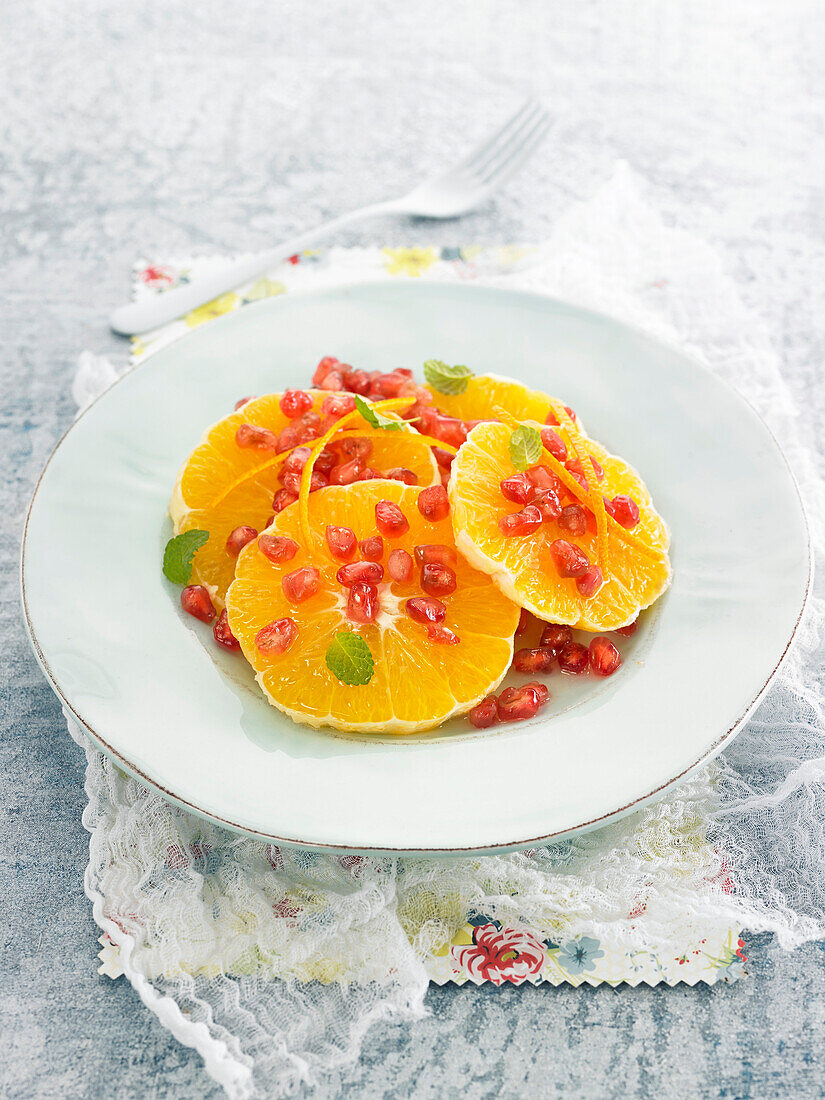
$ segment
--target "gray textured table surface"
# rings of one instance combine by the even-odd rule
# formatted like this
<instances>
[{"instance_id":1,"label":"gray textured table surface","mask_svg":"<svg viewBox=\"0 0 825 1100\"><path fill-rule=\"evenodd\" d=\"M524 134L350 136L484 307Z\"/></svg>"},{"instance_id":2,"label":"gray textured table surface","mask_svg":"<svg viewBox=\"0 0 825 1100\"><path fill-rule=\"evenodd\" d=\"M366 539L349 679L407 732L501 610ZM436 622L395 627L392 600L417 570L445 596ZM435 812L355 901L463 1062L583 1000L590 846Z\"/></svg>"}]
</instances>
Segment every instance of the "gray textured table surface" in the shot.
<instances>
[{"instance_id":1,"label":"gray textured table surface","mask_svg":"<svg viewBox=\"0 0 825 1100\"><path fill-rule=\"evenodd\" d=\"M3 730L0 745L0 1090L13 1097L203 1097L217 1094L194 1053L179 1046L142 1006L130 987L95 973L96 931L81 885L86 855L82 754L66 735L60 711L29 650L20 620L16 572L21 521L38 470L73 414L69 388L76 353L85 347L123 357L126 348L105 329L106 313L126 295L128 269L135 257L254 249L318 219L398 189L478 135L532 85L547 98L557 121L546 151L496 204L456 225L395 224L340 238L338 243L504 242L539 238L571 201L592 191L622 157L650 181L652 196L670 218L716 243L749 303L769 320L792 387L807 413L800 429L814 439L822 422L823 288L825 284L823 6L816 2L681 0L669 3L529 0L348 4L343 0L170 3L117 0L5 0L0 35L0 332L2 385L0 515L0 714ZM819 944L788 955L764 940L752 945L751 980L716 989L433 989L430 1019L412 1028L376 1029L360 1064L318 1091L324 1097L719 1096L822 1096L825 1040L825 962Z\"/></svg>"}]
</instances>

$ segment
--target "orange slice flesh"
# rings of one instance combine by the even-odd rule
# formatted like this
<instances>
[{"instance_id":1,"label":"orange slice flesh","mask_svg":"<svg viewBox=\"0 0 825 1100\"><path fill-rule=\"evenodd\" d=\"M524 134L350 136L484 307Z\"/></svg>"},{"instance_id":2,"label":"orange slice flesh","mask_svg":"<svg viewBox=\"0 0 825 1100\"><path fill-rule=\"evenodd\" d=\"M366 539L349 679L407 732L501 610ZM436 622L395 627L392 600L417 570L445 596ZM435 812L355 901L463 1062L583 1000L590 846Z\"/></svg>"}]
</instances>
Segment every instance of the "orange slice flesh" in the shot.
<instances>
[{"instance_id":1,"label":"orange slice flesh","mask_svg":"<svg viewBox=\"0 0 825 1100\"><path fill-rule=\"evenodd\" d=\"M492 374L472 376L468 381L467 389L460 395L446 395L426 386L432 397L432 404L449 415L466 420L497 418L496 407L503 408L518 421L530 420L545 424L547 415L554 408L555 402L545 393L531 389L516 380Z\"/></svg>"},{"instance_id":2,"label":"orange slice flesh","mask_svg":"<svg viewBox=\"0 0 825 1100\"><path fill-rule=\"evenodd\" d=\"M381 610L376 623L351 623L346 616L347 591L335 578L341 563L315 540L311 556L302 545L299 509L291 506L278 514L267 534L292 537L301 547L292 560L276 564L264 557L255 540L241 551L226 602L229 625L271 703L296 721L313 727L330 726L347 731L409 733L438 725L451 716L464 713L499 685L510 664L519 609L499 591L487 574L476 570L457 554L457 591L443 598L448 610L444 624L461 638L456 646L430 642L426 628L404 614L405 599L423 595L417 567L409 584L390 580L387 572L378 587ZM327 524L352 528L359 540L376 534L375 504L382 499L398 504L409 522L409 531L397 538L385 538L384 569L390 552L398 547L413 555L417 544L455 545L450 517L436 523L423 518L416 505L419 489L391 481L370 480L343 487L330 487L312 494L307 501L309 524L322 537ZM326 666L325 654L336 633L347 629L363 636L376 662L373 677L367 685L349 686L339 681ZM298 638L284 654L261 653L255 644L256 635L264 626L287 616L298 625ZM288 601L282 589L283 576L307 564L317 567L322 578L319 592L297 606Z\"/></svg>"},{"instance_id":3,"label":"orange slice flesh","mask_svg":"<svg viewBox=\"0 0 825 1100\"><path fill-rule=\"evenodd\" d=\"M191 584L206 584L219 610L223 605L226 591L233 578L236 559L226 551L226 537L239 525L248 525L261 532L273 512L272 498L281 486L278 477L285 456L252 447L240 449L235 442L235 432L244 422L266 428L277 434L290 422L279 408L280 394L269 394L255 399L209 428L180 471L170 504L175 535L194 528L209 531L210 539L194 556ZM369 465L380 471L404 466L415 473L421 486L437 483L440 479L436 463L427 447L406 442L414 433L392 432L366 433L374 446ZM310 390L316 413L328 393ZM361 436L357 430L350 434Z\"/></svg>"},{"instance_id":4,"label":"orange slice flesh","mask_svg":"<svg viewBox=\"0 0 825 1100\"><path fill-rule=\"evenodd\" d=\"M510 427L500 423L482 423L472 430L452 465L449 491L457 546L474 567L488 573L507 596L543 620L571 625L590 632L612 630L633 622L641 610L651 605L670 585L669 531L654 509L649 491L631 466L587 437L586 448L602 465L606 477L597 486L606 497L627 493L640 508L640 523L629 533L610 520L607 526L609 572L600 591L588 599L581 596L573 579L559 577L549 553L549 544L560 537L580 547L594 565L598 559L598 536L589 532L578 538L561 531L556 522L544 523L533 535L505 537L498 525L500 516L521 510L519 505L505 499L500 490L500 481L516 472L509 456ZM627 534L633 536L638 548L626 541Z\"/></svg>"}]
</instances>

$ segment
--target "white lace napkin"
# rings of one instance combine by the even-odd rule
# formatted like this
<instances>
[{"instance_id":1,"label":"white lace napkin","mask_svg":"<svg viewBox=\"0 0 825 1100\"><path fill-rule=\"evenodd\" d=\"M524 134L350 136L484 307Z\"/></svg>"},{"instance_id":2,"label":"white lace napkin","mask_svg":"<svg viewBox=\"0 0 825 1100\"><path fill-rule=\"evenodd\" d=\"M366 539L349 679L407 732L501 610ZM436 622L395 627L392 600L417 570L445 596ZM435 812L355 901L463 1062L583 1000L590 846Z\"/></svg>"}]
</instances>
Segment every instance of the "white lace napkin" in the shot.
<instances>
[{"instance_id":1,"label":"white lace napkin","mask_svg":"<svg viewBox=\"0 0 825 1100\"><path fill-rule=\"evenodd\" d=\"M181 1041L198 1048L211 1075L235 1098L281 1095L355 1058L371 1025L382 1018L419 1018L429 981L665 982L732 979L742 972L740 928L774 931L787 948L824 932L823 858L825 747L821 675L822 589L817 587L800 637L764 703L722 760L698 773L658 804L593 833L524 853L453 860L336 857L266 845L213 827L173 807L119 770L68 724L88 755L86 828L92 833L86 887L104 936L103 971L127 976L147 1004ZM609 183L562 218L550 240L536 249L353 249L308 254L135 343L136 360L194 326L256 297L365 277L463 279L538 289L613 314L700 354L758 407L783 442L808 499L817 551L821 551L822 488L795 431L795 412L764 326L746 311L715 253L700 241L662 223L624 166ZM215 260L139 265L139 293L155 293ZM74 391L81 405L108 385L115 373L104 361L84 356Z\"/></svg>"}]
</instances>

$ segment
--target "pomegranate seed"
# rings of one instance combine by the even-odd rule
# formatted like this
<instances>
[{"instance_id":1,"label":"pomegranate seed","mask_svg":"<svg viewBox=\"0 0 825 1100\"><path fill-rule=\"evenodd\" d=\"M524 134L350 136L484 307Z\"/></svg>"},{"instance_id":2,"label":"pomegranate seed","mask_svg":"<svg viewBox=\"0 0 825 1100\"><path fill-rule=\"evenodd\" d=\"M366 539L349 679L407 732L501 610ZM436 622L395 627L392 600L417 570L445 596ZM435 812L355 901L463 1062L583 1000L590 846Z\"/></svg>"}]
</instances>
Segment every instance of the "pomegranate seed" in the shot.
<instances>
[{"instance_id":1,"label":"pomegranate seed","mask_svg":"<svg viewBox=\"0 0 825 1100\"><path fill-rule=\"evenodd\" d=\"M450 506L447 492L443 485L433 485L423 490L419 493L417 502L419 511L423 517L431 522L437 522L446 518L450 511Z\"/></svg>"},{"instance_id":2,"label":"pomegranate seed","mask_svg":"<svg viewBox=\"0 0 825 1100\"><path fill-rule=\"evenodd\" d=\"M513 666L518 672L531 674L547 672L552 668L554 654L551 649L539 648L523 648L516 652L513 659Z\"/></svg>"},{"instance_id":3,"label":"pomegranate seed","mask_svg":"<svg viewBox=\"0 0 825 1100\"><path fill-rule=\"evenodd\" d=\"M516 638L524 633L525 633L529 626L531 618L530 613L521 608L519 620L515 633Z\"/></svg>"},{"instance_id":4,"label":"pomegranate seed","mask_svg":"<svg viewBox=\"0 0 825 1100\"><path fill-rule=\"evenodd\" d=\"M443 467L439 467L440 484L446 489L448 489L450 480L450 470Z\"/></svg>"},{"instance_id":5,"label":"pomegranate seed","mask_svg":"<svg viewBox=\"0 0 825 1100\"><path fill-rule=\"evenodd\" d=\"M382 479L385 475L371 467L365 467L361 476L358 480L363 480Z\"/></svg>"},{"instance_id":6,"label":"pomegranate seed","mask_svg":"<svg viewBox=\"0 0 825 1100\"><path fill-rule=\"evenodd\" d=\"M525 504L531 500L534 492L534 487L525 473L517 473L505 479L500 482L500 490L505 499L518 503Z\"/></svg>"},{"instance_id":7,"label":"pomegranate seed","mask_svg":"<svg viewBox=\"0 0 825 1100\"><path fill-rule=\"evenodd\" d=\"M529 481L535 490L551 490L557 493L561 487L560 481L552 471L545 465L536 465L526 470L526 476Z\"/></svg>"},{"instance_id":8,"label":"pomegranate seed","mask_svg":"<svg viewBox=\"0 0 825 1100\"><path fill-rule=\"evenodd\" d=\"M408 485L414 486L418 484L418 476L411 469L400 467L395 467L389 469L384 472L383 477L387 479L396 480Z\"/></svg>"},{"instance_id":9,"label":"pomegranate seed","mask_svg":"<svg viewBox=\"0 0 825 1100\"><path fill-rule=\"evenodd\" d=\"M273 510L276 514L280 512L285 508L294 503L298 498L298 494L284 488L280 490L274 495L272 503Z\"/></svg>"},{"instance_id":10,"label":"pomegranate seed","mask_svg":"<svg viewBox=\"0 0 825 1100\"><path fill-rule=\"evenodd\" d=\"M344 370L343 375L344 385L347 390L365 397L369 391L370 383L369 377L365 371L361 370Z\"/></svg>"},{"instance_id":11,"label":"pomegranate seed","mask_svg":"<svg viewBox=\"0 0 825 1100\"><path fill-rule=\"evenodd\" d=\"M552 409L548 414L545 422L547 425L558 426L559 422ZM578 421L575 413L570 407L564 406L566 412L573 422L574 424Z\"/></svg>"},{"instance_id":12,"label":"pomegranate seed","mask_svg":"<svg viewBox=\"0 0 825 1100\"><path fill-rule=\"evenodd\" d=\"M417 622L426 624L431 623L442 623L446 616L446 606L438 599L427 597L415 597L406 601L405 608L406 614L412 619Z\"/></svg>"},{"instance_id":13,"label":"pomegranate seed","mask_svg":"<svg viewBox=\"0 0 825 1100\"><path fill-rule=\"evenodd\" d=\"M339 463L339 458L336 452L325 447L317 456L314 465L314 470L327 475L327 481L329 473L333 467ZM299 448L300 451L305 448Z\"/></svg>"},{"instance_id":14,"label":"pomegranate seed","mask_svg":"<svg viewBox=\"0 0 825 1100\"><path fill-rule=\"evenodd\" d=\"M371 382L370 395L380 397L391 398L398 397L403 387L413 379L413 372L405 368L399 368L385 374L381 374Z\"/></svg>"},{"instance_id":15,"label":"pomegranate seed","mask_svg":"<svg viewBox=\"0 0 825 1100\"><path fill-rule=\"evenodd\" d=\"M180 600L182 609L201 621L208 623L214 619L216 612L209 593L206 587L202 585L189 585L182 589Z\"/></svg>"},{"instance_id":16,"label":"pomegranate seed","mask_svg":"<svg viewBox=\"0 0 825 1100\"><path fill-rule=\"evenodd\" d=\"M265 530L270 527L274 521L275 517L274 513L268 517L263 526Z\"/></svg>"},{"instance_id":17,"label":"pomegranate seed","mask_svg":"<svg viewBox=\"0 0 825 1100\"><path fill-rule=\"evenodd\" d=\"M285 596L290 602L298 604L303 602L317 593L320 583L320 576L317 567L305 566L285 575L282 579L282 586Z\"/></svg>"},{"instance_id":18,"label":"pomegranate seed","mask_svg":"<svg viewBox=\"0 0 825 1100\"><path fill-rule=\"evenodd\" d=\"M282 473L300 473L310 456L311 452L309 447L299 446L294 449L285 459L282 469Z\"/></svg>"},{"instance_id":19,"label":"pomegranate seed","mask_svg":"<svg viewBox=\"0 0 825 1100\"><path fill-rule=\"evenodd\" d=\"M608 499L607 497L603 496L602 498L604 505L606 513L611 517L615 517L615 508L612 500Z\"/></svg>"},{"instance_id":20,"label":"pomegranate seed","mask_svg":"<svg viewBox=\"0 0 825 1100\"><path fill-rule=\"evenodd\" d=\"M604 470L598 460L593 455L589 455L590 460L594 468L597 480L604 480Z\"/></svg>"},{"instance_id":21,"label":"pomegranate seed","mask_svg":"<svg viewBox=\"0 0 825 1100\"><path fill-rule=\"evenodd\" d=\"M407 583L412 579L414 569L413 560L407 551L400 549L396 549L390 553L387 564L387 569L391 578L397 582L402 583Z\"/></svg>"},{"instance_id":22,"label":"pomegranate seed","mask_svg":"<svg viewBox=\"0 0 825 1100\"><path fill-rule=\"evenodd\" d=\"M213 625L213 635L217 644L223 648L231 652L236 652L240 651L240 644L231 631L228 622L227 613L225 608Z\"/></svg>"},{"instance_id":23,"label":"pomegranate seed","mask_svg":"<svg viewBox=\"0 0 825 1100\"><path fill-rule=\"evenodd\" d=\"M263 534L258 537L258 547L267 559L274 563L279 563L290 560L294 557L299 548L298 543L285 536Z\"/></svg>"},{"instance_id":24,"label":"pomegranate seed","mask_svg":"<svg viewBox=\"0 0 825 1100\"><path fill-rule=\"evenodd\" d=\"M384 549L383 539L379 536L371 536L359 542L359 551L362 557L369 561L379 561L383 557Z\"/></svg>"},{"instance_id":25,"label":"pomegranate seed","mask_svg":"<svg viewBox=\"0 0 825 1100\"><path fill-rule=\"evenodd\" d=\"M502 516L498 522L500 530L508 537L528 535L534 533L542 524L542 515L538 507L532 504L526 506L523 510L509 515Z\"/></svg>"},{"instance_id":26,"label":"pomegranate seed","mask_svg":"<svg viewBox=\"0 0 825 1100\"><path fill-rule=\"evenodd\" d=\"M282 396L279 402L280 408L284 415L291 419L301 415L311 410L313 406L313 399L309 394L301 390L287 390Z\"/></svg>"},{"instance_id":27,"label":"pomegranate seed","mask_svg":"<svg viewBox=\"0 0 825 1100\"><path fill-rule=\"evenodd\" d=\"M589 653L587 647L571 640L561 650L558 655L559 666L562 673L573 675L579 675L588 671Z\"/></svg>"},{"instance_id":28,"label":"pomegranate seed","mask_svg":"<svg viewBox=\"0 0 825 1100\"><path fill-rule=\"evenodd\" d=\"M532 688L537 694L540 707L549 699L550 695L549 689L544 684L537 681L532 681L523 686Z\"/></svg>"},{"instance_id":29,"label":"pomegranate seed","mask_svg":"<svg viewBox=\"0 0 825 1100\"><path fill-rule=\"evenodd\" d=\"M460 639L453 631L448 628L438 624L429 624L427 630L428 638L436 644L455 645L460 643Z\"/></svg>"},{"instance_id":30,"label":"pomegranate seed","mask_svg":"<svg viewBox=\"0 0 825 1100\"><path fill-rule=\"evenodd\" d=\"M339 394L335 393L325 398L321 407L321 413L334 420L339 419L345 415L355 410L355 401L354 397L348 394Z\"/></svg>"},{"instance_id":31,"label":"pomegranate seed","mask_svg":"<svg viewBox=\"0 0 825 1100\"><path fill-rule=\"evenodd\" d=\"M364 466L362 460L355 458L349 461L333 467L329 474L329 485L346 485L351 484L359 480L364 471Z\"/></svg>"},{"instance_id":32,"label":"pomegranate seed","mask_svg":"<svg viewBox=\"0 0 825 1100\"><path fill-rule=\"evenodd\" d=\"M486 697L478 704L469 711L467 716L469 721L474 727L482 729L490 727L498 723L498 701L496 695L492 694Z\"/></svg>"},{"instance_id":33,"label":"pomegranate seed","mask_svg":"<svg viewBox=\"0 0 825 1100\"><path fill-rule=\"evenodd\" d=\"M283 474L283 483L286 490L296 495L299 493L303 474L290 471ZM328 484L328 477L320 471L313 468L310 478L309 492L314 492Z\"/></svg>"},{"instance_id":34,"label":"pomegranate seed","mask_svg":"<svg viewBox=\"0 0 825 1100\"><path fill-rule=\"evenodd\" d=\"M380 583L384 575L383 566L377 563L368 561L358 561L341 566L336 575L338 582L344 586L349 587L358 582L374 585Z\"/></svg>"},{"instance_id":35,"label":"pomegranate seed","mask_svg":"<svg viewBox=\"0 0 825 1100\"><path fill-rule=\"evenodd\" d=\"M558 539L551 543L549 548L552 559L559 576L565 578L582 577L588 570L590 565L589 560L580 548L563 539Z\"/></svg>"},{"instance_id":36,"label":"pomegranate seed","mask_svg":"<svg viewBox=\"0 0 825 1100\"><path fill-rule=\"evenodd\" d=\"M444 468L449 469L454 461L455 455L450 452L438 447L432 447L431 449L438 465Z\"/></svg>"},{"instance_id":37,"label":"pomegranate seed","mask_svg":"<svg viewBox=\"0 0 825 1100\"><path fill-rule=\"evenodd\" d=\"M354 436L346 436L336 442L336 446L340 448L340 451L349 458L358 458L365 462L372 455L373 449L373 445L372 440Z\"/></svg>"},{"instance_id":38,"label":"pomegranate seed","mask_svg":"<svg viewBox=\"0 0 825 1100\"><path fill-rule=\"evenodd\" d=\"M332 356L325 356L319 362L312 377L312 382L314 386L319 386L322 381L331 371L339 369L341 365L339 360Z\"/></svg>"},{"instance_id":39,"label":"pomegranate seed","mask_svg":"<svg viewBox=\"0 0 825 1100\"><path fill-rule=\"evenodd\" d=\"M260 652L268 654L283 654L290 648L298 636L298 628L293 619L287 617L270 623L262 628L256 635L255 644Z\"/></svg>"},{"instance_id":40,"label":"pomegranate seed","mask_svg":"<svg viewBox=\"0 0 825 1100\"><path fill-rule=\"evenodd\" d=\"M507 688L500 695L498 701L498 716L501 721L518 721L530 719L537 713L540 705L540 693L531 685L524 685L517 688L513 687Z\"/></svg>"},{"instance_id":41,"label":"pomegranate seed","mask_svg":"<svg viewBox=\"0 0 825 1100\"><path fill-rule=\"evenodd\" d=\"M288 451L298 446L303 440L303 428L299 422L296 420L290 422L281 432L278 438L277 447L278 452Z\"/></svg>"},{"instance_id":42,"label":"pomegranate seed","mask_svg":"<svg viewBox=\"0 0 825 1100\"><path fill-rule=\"evenodd\" d=\"M621 657L617 649L609 639L600 636L595 638L590 642L589 653L590 667L598 674L604 676L611 676L622 664Z\"/></svg>"},{"instance_id":43,"label":"pomegranate seed","mask_svg":"<svg viewBox=\"0 0 825 1100\"><path fill-rule=\"evenodd\" d=\"M629 637L635 634L638 628L638 620L637 620L623 627L616 629L615 633L625 637Z\"/></svg>"},{"instance_id":44,"label":"pomegranate seed","mask_svg":"<svg viewBox=\"0 0 825 1100\"><path fill-rule=\"evenodd\" d=\"M541 430L541 441L546 450L550 452L558 461L564 463L567 458L567 449L565 443L552 428L548 427Z\"/></svg>"},{"instance_id":45,"label":"pomegranate seed","mask_svg":"<svg viewBox=\"0 0 825 1100\"><path fill-rule=\"evenodd\" d=\"M365 624L375 621L379 610L378 588L373 584L357 581L350 587L347 605L347 616L352 621Z\"/></svg>"},{"instance_id":46,"label":"pomegranate seed","mask_svg":"<svg viewBox=\"0 0 825 1100\"><path fill-rule=\"evenodd\" d=\"M572 477L576 480L583 490L589 490L589 483L582 473L570 468L569 463L567 468Z\"/></svg>"},{"instance_id":47,"label":"pomegranate seed","mask_svg":"<svg viewBox=\"0 0 825 1100\"><path fill-rule=\"evenodd\" d=\"M640 512L638 506L632 498L626 495L621 494L614 497L612 501L613 509L613 518L623 527L629 529L634 527L639 523L640 517Z\"/></svg>"},{"instance_id":48,"label":"pomegranate seed","mask_svg":"<svg viewBox=\"0 0 825 1100\"><path fill-rule=\"evenodd\" d=\"M437 439L457 448L461 447L466 440L467 429L463 420L447 416L438 412L433 422L427 433Z\"/></svg>"},{"instance_id":49,"label":"pomegranate seed","mask_svg":"<svg viewBox=\"0 0 825 1100\"><path fill-rule=\"evenodd\" d=\"M547 624L542 631L540 639L540 646L551 650L555 656L568 643L572 641L572 630L570 626L559 624Z\"/></svg>"},{"instance_id":50,"label":"pomegranate seed","mask_svg":"<svg viewBox=\"0 0 825 1100\"><path fill-rule=\"evenodd\" d=\"M239 448L254 448L274 451L278 449L278 437L270 430L249 424L241 424L235 434L235 442Z\"/></svg>"},{"instance_id":51,"label":"pomegranate seed","mask_svg":"<svg viewBox=\"0 0 825 1100\"><path fill-rule=\"evenodd\" d=\"M576 586L579 592L584 598L589 599L599 591L603 584L603 577L602 570L597 566L591 566L585 574L576 580Z\"/></svg>"},{"instance_id":52,"label":"pomegranate seed","mask_svg":"<svg viewBox=\"0 0 825 1100\"><path fill-rule=\"evenodd\" d=\"M454 570L457 564L457 553L453 548L440 544L425 544L414 547L414 553L416 562L419 567L429 564L438 564L448 566Z\"/></svg>"},{"instance_id":53,"label":"pomegranate seed","mask_svg":"<svg viewBox=\"0 0 825 1100\"><path fill-rule=\"evenodd\" d=\"M452 569L440 564L430 563L424 565L421 572L421 587L428 595L440 597L450 595L456 590L457 584L456 575Z\"/></svg>"},{"instance_id":54,"label":"pomegranate seed","mask_svg":"<svg viewBox=\"0 0 825 1100\"><path fill-rule=\"evenodd\" d=\"M344 387L343 373L336 370L331 370L319 384L319 389L327 391L342 391Z\"/></svg>"},{"instance_id":55,"label":"pomegranate seed","mask_svg":"<svg viewBox=\"0 0 825 1100\"><path fill-rule=\"evenodd\" d=\"M250 542L256 538L258 534L257 530L251 526L241 525L232 530L226 540L226 550L231 555L237 557L242 549Z\"/></svg>"},{"instance_id":56,"label":"pomegranate seed","mask_svg":"<svg viewBox=\"0 0 825 1100\"><path fill-rule=\"evenodd\" d=\"M236 402L234 406L234 410L238 411L255 398L251 396L243 397Z\"/></svg>"},{"instance_id":57,"label":"pomegranate seed","mask_svg":"<svg viewBox=\"0 0 825 1100\"><path fill-rule=\"evenodd\" d=\"M574 536L583 536L587 531L587 517L584 509L581 505L573 503L563 507L558 519L558 524L560 529Z\"/></svg>"},{"instance_id":58,"label":"pomegranate seed","mask_svg":"<svg viewBox=\"0 0 825 1100\"><path fill-rule=\"evenodd\" d=\"M333 556L342 560L346 560L354 556L357 546L357 539L351 528L331 525L327 525L325 531L325 538L330 551Z\"/></svg>"},{"instance_id":59,"label":"pomegranate seed","mask_svg":"<svg viewBox=\"0 0 825 1100\"><path fill-rule=\"evenodd\" d=\"M533 499L532 504L538 509L541 514L543 522L549 522L558 518L563 510L557 493L551 489L537 491Z\"/></svg>"},{"instance_id":60,"label":"pomegranate seed","mask_svg":"<svg viewBox=\"0 0 825 1100\"><path fill-rule=\"evenodd\" d=\"M386 537L395 537L405 534L409 529L409 523L400 508L392 502L387 500L381 500L375 506L375 516L378 529L381 534Z\"/></svg>"}]
</instances>

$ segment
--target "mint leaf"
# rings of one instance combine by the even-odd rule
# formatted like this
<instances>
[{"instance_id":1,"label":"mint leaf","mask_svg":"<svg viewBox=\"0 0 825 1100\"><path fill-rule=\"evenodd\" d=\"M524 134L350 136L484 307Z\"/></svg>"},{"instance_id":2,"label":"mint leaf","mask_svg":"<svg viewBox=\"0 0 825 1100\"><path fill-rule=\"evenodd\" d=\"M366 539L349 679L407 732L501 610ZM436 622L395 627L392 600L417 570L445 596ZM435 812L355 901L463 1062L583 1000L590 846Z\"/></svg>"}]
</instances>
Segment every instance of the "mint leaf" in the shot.
<instances>
[{"instance_id":1,"label":"mint leaf","mask_svg":"<svg viewBox=\"0 0 825 1100\"><path fill-rule=\"evenodd\" d=\"M192 529L170 539L165 548L163 559L163 574L173 583L183 585L188 583L191 575L193 556L209 539L209 532L197 529Z\"/></svg>"},{"instance_id":2,"label":"mint leaf","mask_svg":"<svg viewBox=\"0 0 825 1100\"><path fill-rule=\"evenodd\" d=\"M424 376L427 383L438 392L448 395L460 395L466 391L469 380L473 376L473 372L464 365L449 365L434 358L424 363Z\"/></svg>"},{"instance_id":3,"label":"mint leaf","mask_svg":"<svg viewBox=\"0 0 825 1100\"><path fill-rule=\"evenodd\" d=\"M365 685L371 680L374 670L374 660L366 641L358 634L346 631L336 633L326 652L326 665L339 681L350 686Z\"/></svg>"},{"instance_id":4,"label":"mint leaf","mask_svg":"<svg viewBox=\"0 0 825 1100\"><path fill-rule=\"evenodd\" d=\"M391 431L409 431L410 427L405 421L391 419L383 416L359 395L355 395L355 403L358 411L371 427Z\"/></svg>"},{"instance_id":5,"label":"mint leaf","mask_svg":"<svg viewBox=\"0 0 825 1100\"><path fill-rule=\"evenodd\" d=\"M540 432L537 428L527 425L521 425L513 431L510 439L509 450L511 461L517 470L522 471L538 463L541 458L543 451Z\"/></svg>"}]
</instances>

